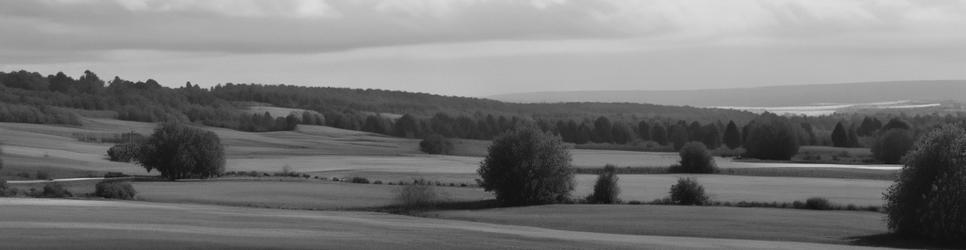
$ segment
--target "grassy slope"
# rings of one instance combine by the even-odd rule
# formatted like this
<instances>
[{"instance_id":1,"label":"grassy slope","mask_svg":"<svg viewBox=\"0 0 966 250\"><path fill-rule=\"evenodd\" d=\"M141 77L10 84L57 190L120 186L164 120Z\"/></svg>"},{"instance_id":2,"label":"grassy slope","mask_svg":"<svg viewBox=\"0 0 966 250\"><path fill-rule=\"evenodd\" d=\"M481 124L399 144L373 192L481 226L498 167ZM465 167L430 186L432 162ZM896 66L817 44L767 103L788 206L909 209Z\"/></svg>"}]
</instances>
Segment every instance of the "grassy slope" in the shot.
<instances>
[{"instance_id":1,"label":"grassy slope","mask_svg":"<svg viewBox=\"0 0 966 250\"><path fill-rule=\"evenodd\" d=\"M11 249L41 248L118 249L358 249L563 249L701 249L718 248L741 249L852 249L845 246L784 242L609 234L569 231L462 221L433 219L364 212L329 212L262 209L197 205L132 202L31 199L9 199L0 199L4 212L0 214L0 242Z\"/></svg>"},{"instance_id":2,"label":"grassy slope","mask_svg":"<svg viewBox=\"0 0 966 250\"><path fill-rule=\"evenodd\" d=\"M478 210L464 210L435 212L429 215L444 218L503 224L531 226L565 230L626 234L700 237L809 242L847 244L851 242L850 238L886 233L886 228L883 218L884 214L869 212L837 211L820 211L784 209L713 207L661 206L641 205L637 206L623 205L551 205L543 206Z\"/></svg>"}]
</instances>

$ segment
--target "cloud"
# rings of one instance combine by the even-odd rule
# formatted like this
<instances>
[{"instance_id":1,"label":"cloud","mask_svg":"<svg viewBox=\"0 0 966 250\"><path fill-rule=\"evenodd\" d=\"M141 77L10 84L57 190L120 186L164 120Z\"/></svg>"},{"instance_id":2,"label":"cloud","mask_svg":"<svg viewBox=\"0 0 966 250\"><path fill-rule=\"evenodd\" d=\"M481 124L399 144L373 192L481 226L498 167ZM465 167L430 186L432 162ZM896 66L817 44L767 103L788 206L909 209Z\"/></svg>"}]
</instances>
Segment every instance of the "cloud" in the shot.
<instances>
[{"instance_id":1,"label":"cloud","mask_svg":"<svg viewBox=\"0 0 966 250\"><path fill-rule=\"evenodd\" d=\"M768 0L721 1L717 0L681 1L677 0L621 1L586 0L314 0L213 0L201 1L179 0L45 0L41 1L0 1L0 32L7 34L0 39L0 45L9 50L70 54L115 50L145 50L244 53L323 53L368 48L432 44L471 43L498 41L543 41L639 39L670 40L674 43L706 43L744 41L797 40L858 33L891 33L897 36L951 33L966 25L966 4L962 1L861 0L851 1L813 0L806 1Z\"/></svg>"}]
</instances>

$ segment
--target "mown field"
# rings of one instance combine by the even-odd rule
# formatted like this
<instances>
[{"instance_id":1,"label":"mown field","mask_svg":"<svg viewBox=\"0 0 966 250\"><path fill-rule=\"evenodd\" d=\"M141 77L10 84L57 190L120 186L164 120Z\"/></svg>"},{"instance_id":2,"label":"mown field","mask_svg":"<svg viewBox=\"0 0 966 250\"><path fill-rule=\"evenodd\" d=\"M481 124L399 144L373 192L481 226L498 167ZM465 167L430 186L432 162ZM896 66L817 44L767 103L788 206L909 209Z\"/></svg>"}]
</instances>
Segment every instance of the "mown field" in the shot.
<instances>
[{"instance_id":1,"label":"mown field","mask_svg":"<svg viewBox=\"0 0 966 250\"><path fill-rule=\"evenodd\" d=\"M858 238L886 233L884 214L872 212L852 211L822 211L787 209L643 205L630 206L626 205L549 205L540 206L471 210L439 211L428 215L433 217L501 224L530 226L564 230L622 234L697 237L708 238L719 238L850 244Z\"/></svg>"},{"instance_id":2,"label":"mown field","mask_svg":"<svg viewBox=\"0 0 966 250\"><path fill-rule=\"evenodd\" d=\"M138 200L173 203L189 203L295 209L328 210L367 209L394 205L399 186L392 185L339 183L316 181L181 181L179 182L139 182L133 183L138 193ZM474 201L492 199L491 195L477 188L436 187L441 200L447 202Z\"/></svg>"},{"instance_id":3,"label":"mown field","mask_svg":"<svg viewBox=\"0 0 966 250\"><path fill-rule=\"evenodd\" d=\"M862 249L858 247L812 243L617 234L576 231L453 220L435 219L366 212L283 210L201 205L106 201L32 199L0 198L0 206L5 210L0 215L0 242L10 249L39 248L112 249L372 249L639 249L708 249L712 248L741 249Z\"/></svg>"},{"instance_id":4,"label":"mown field","mask_svg":"<svg viewBox=\"0 0 966 250\"><path fill-rule=\"evenodd\" d=\"M215 128L207 128L217 133L226 145L228 159L226 169L232 171L280 172L284 169L326 177L346 177L361 176L385 182L409 181L422 177L448 184L475 184L476 171L482 158L475 156L449 156L427 155L418 152L418 140L398 138L320 126L300 126L296 131L253 133ZM77 134L94 135L108 135L122 131L133 131L149 135L154 124L85 117L80 127L7 123L0 123L4 136L4 156L6 165L0 174L16 179L16 173L34 174L37 170L48 171L53 178L98 176L108 171L117 171L132 174L148 174L138 165L106 161L104 153L111 143L82 142L77 139ZM881 194L888 185L888 181L817 178L798 178L782 177L778 169L809 166L805 164L755 162L742 162L718 157L717 163L723 170L761 168L779 172L773 177L760 177L717 175L697 176L714 199L722 201L738 201L787 202L805 199L814 196L825 197L836 203L862 205L881 205ZM669 165L677 161L677 155L673 153L650 153L623 151L571 150L575 166L602 166L611 162L620 166ZM621 175L622 200L648 201L664 197L678 175ZM485 148L485 142L466 140L457 142L457 148L467 155L480 154ZM592 188L594 175L578 175L578 185L574 195L579 197L588 194ZM271 195L271 190L280 189L274 186L260 190L245 190L252 195ZM833 165L812 164L828 168L855 169L847 165ZM258 181L257 185L291 185L287 184L266 184ZM162 189L162 185L143 189Z\"/></svg>"},{"instance_id":5,"label":"mown field","mask_svg":"<svg viewBox=\"0 0 966 250\"><path fill-rule=\"evenodd\" d=\"M398 186L382 184L361 184L288 178L264 177L250 179L233 177L208 181L134 182L140 202L0 199L4 212L0 217L0 240L22 239L10 247L57 247L67 243L80 248L137 247L178 239L161 248L403 248L556 248L702 248L823 249L848 247L840 245L811 245L815 243L849 244L849 237L884 233L880 212L817 211L715 207L688 207L631 205L609 206L563 205L496 209L440 211L429 214L446 220L410 217L348 210L374 210L395 204ZM423 178L458 187L436 187L445 201L460 203L493 199L492 195L475 186L476 171L489 142L458 139L455 156L426 155L418 151L419 140L392 137L320 126L300 126L295 131L252 133L216 128L205 128L217 133L226 147L227 171L279 172L288 170L326 178L359 176L385 183ZM876 180L786 177L790 173L818 167L836 169L854 175L867 175L878 169L894 169L898 166L806 164L738 161L727 158L715 158L722 171L768 171L768 177L734 175L620 174L621 199L625 201L649 201L666 197L670 187L679 177L696 177L714 201L790 202L820 196L842 205L881 206L881 195L891 182L878 176ZM82 126L66 126L1 123L5 165L0 174L13 181L42 170L54 178L100 176L109 171L140 175L151 174L135 164L106 161L105 151L114 144L81 139L77 137L108 137L124 132L151 133L154 124L84 117ZM678 154L576 149L571 151L574 166L597 168L609 163L624 167L665 167L677 162ZM574 197L584 197L591 192L596 175L579 174ZM65 183L68 189L80 195L92 192L95 181ZM10 184L19 189L41 189L43 184ZM385 239L363 242L360 235L381 235ZM806 149L834 153L835 148ZM291 210L342 210L324 212Z\"/></svg>"},{"instance_id":6,"label":"mown field","mask_svg":"<svg viewBox=\"0 0 966 250\"><path fill-rule=\"evenodd\" d=\"M731 176L726 175L620 175L619 186L621 190L620 198L626 201L650 201L668 196L669 189L681 177L695 177L703 186L712 200L733 202L744 201L773 202L792 202L798 200L804 200L811 197L823 197L834 203L845 205L850 204L862 206L879 206L883 204L882 195L891 183L887 181L820 178L774 177ZM577 181L578 185L574 193L578 198L588 195L592 192L596 176L592 175L577 175Z\"/></svg>"}]
</instances>

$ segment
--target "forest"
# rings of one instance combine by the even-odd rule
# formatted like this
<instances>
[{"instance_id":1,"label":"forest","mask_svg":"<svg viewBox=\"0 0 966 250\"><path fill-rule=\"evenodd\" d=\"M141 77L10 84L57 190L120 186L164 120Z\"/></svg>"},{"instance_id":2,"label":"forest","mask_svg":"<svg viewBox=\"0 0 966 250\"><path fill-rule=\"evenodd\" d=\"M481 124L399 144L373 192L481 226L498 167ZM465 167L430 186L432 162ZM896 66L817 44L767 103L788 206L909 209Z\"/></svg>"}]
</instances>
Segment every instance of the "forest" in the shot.
<instances>
[{"instance_id":1,"label":"forest","mask_svg":"<svg viewBox=\"0 0 966 250\"><path fill-rule=\"evenodd\" d=\"M116 77L106 82L93 72L87 70L76 79L61 72L45 76L39 73L22 71L0 72L0 122L40 123L78 125L78 110L110 111L116 119L146 122L178 121L255 132L292 130L299 124L312 124L412 138L440 135L444 137L488 140L505 131L521 125L532 125L557 134L566 142L578 144L603 144L636 145L651 143L676 149L688 141L700 141L712 148L741 146L753 120L766 116L738 110L628 103L550 103L530 104L508 103L485 99L387 90L224 83L206 89L188 82L177 88L167 87L154 80L132 81ZM793 125L796 143L802 145L822 145L844 147L872 147L877 134L898 126L909 131L910 136L916 136L939 124L963 121L963 114L919 114L912 116L882 113L878 114L839 114L824 116L799 116L777 117ZM295 112L283 117L274 117L268 113L253 113L246 109L253 104L267 104L279 107L302 109L316 112Z\"/></svg>"}]
</instances>

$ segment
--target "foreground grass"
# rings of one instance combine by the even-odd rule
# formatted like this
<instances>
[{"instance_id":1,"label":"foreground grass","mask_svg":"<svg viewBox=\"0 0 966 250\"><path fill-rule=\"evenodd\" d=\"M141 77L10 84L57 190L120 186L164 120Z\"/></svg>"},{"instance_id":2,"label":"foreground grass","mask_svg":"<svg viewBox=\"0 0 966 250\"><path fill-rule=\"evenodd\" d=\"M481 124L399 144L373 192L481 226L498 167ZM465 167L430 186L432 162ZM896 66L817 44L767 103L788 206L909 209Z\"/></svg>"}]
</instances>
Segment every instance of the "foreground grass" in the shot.
<instances>
[{"instance_id":1,"label":"foreground grass","mask_svg":"<svg viewBox=\"0 0 966 250\"><path fill-rule=\"evenodd\" d=\"M18 249L46 248L55 249L71 248L76 249L712 249L856 249L848 246L808 243L614 234L559 230L533 227L415 217L370 212L281 210L203 205L150 203L146 202L0 198L0 206L4 211L0 216L0 240L5 248Z\"/></svg>"},{"instance_id":2,"label":"foreground grass","mask_svg":"<svg viewBox=\"0 0 966 250\"><path fill-rule=\"evenodd\" d=\"M132 183L138 192L138 200L158 202L208 204L273 208L321 210L334 210L365 209L388 206L393 204L399 186L374 184L359 184L313 181L252 181L236 180L220 181L209 181L149 182L138 182ZM468 201L488 199L493 196L475 188L436 187L445 201L450 202Z\"/></svg>"},{"instance_id":3,"label":"foreground grass","mask_svg":"<svg viewBox=\"0 0 966 250\"><path fill-rule=\"evenodd\" d=\"M882 213L845 211L818 211L783 209L715 207L671 206L643 205L639 206L615 205L548 205L544 206L487 209L481 210L459 210L430 212L426 215L433 217L503 224L530 226L564 230L622 234L673 236L807 242L842 244L853 244L856 238L887 233Z\"/></svg>"}]
</instances>

